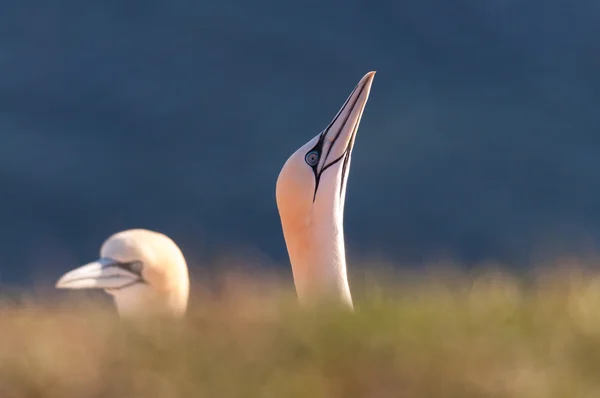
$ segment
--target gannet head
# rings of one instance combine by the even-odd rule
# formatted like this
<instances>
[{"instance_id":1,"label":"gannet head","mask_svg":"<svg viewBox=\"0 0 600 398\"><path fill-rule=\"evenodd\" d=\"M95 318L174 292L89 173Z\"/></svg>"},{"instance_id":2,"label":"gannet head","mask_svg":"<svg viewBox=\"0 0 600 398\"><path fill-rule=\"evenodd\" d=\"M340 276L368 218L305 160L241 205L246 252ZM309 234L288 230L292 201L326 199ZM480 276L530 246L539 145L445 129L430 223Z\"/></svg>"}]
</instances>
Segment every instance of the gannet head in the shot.
<instances>
[{"instance_id":1,"label":"gannet head","mask_svg":"<svg viewBox=\"0 0 600 398\"><path fill-rule=\"evenodd\" d=\"M346 184L350 166L351 154L359 125L369 95L375 72L369 72L360 81L330 124L325 129L290 156L283 167L278 177L276 189L276 199L299 299L302 303L316 296L328 295L352 307L352 302L347 281L343 232L343 213L345 200Z\"/></svg>"},{"instance_id":2,"label":"gannet head","mask_svg":"<svg viewBox=\"0 0 600 398\"><path fill-rule=\"evenodd\" d=\"M113 296L120 315L130 317L137 317L148 312L178 316L184 316L187 306L189 291L189 281L186 261L179 247L167 235L144 229L133 229L116 233L107 239L101 247L99 259L95 261L77 268L63 275L56 284L56 288L69 289L103 289Z\"/></svg>"}]
</instances>

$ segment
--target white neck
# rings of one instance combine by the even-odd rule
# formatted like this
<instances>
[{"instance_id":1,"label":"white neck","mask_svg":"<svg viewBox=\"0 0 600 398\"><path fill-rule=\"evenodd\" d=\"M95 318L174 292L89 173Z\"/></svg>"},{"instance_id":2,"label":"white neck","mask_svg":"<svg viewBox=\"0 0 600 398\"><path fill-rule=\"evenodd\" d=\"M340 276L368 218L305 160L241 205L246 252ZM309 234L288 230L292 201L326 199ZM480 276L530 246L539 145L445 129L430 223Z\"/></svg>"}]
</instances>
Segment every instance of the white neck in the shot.
<instances>
[{"instance_id":1,"label":"white neck","mask_svg":"<svg viewBox=\"0 0 600 398\"><path fill-rule=\"evenodd\" d=\"M187 301L182 302L180 295L174 294L160 294L147 285L135 285L113 293L109 293L113 296L119 315L124 318L137 318L149 315L166 315L180 317L185 314Z\"/></svg>"},{"instance_id":2,"label":"white neck","mask_svg":"<svg viewBox=\"0 0 600 398\"><path fill-rule=\"evenodd\" d=\"M306 304L327 299L351 308L353 307L350 291L347 278L343 226L341 216L336 212L329 211L322 214L312 214L311 218L303 222L283 223L283 230L290 259L295 284L299 300L302 304Z\"/></svg>"}]
</instances>

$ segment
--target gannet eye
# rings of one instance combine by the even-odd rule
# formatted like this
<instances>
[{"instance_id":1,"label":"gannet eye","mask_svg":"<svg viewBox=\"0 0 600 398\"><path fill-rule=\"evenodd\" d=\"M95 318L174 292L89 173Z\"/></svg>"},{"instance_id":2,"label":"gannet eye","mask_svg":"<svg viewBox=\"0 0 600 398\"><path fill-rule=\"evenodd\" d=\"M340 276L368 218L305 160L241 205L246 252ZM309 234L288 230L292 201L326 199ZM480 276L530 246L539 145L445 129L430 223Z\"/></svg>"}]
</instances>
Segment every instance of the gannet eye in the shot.
<instances>
[{"instance_id":1,"label":"gannet eye","mask_svg":"<svg viewBox=\"0 0 600 398\"><path fill-rule=\"evenodd\" d=\"M137 274L139 274L141 275L143 268L143 263L139 261L134 261L136 262L132 262L130 266L131 271Z\"/></svg>"},{"instance_id":2,"label":"gannet eye","mask_svg":"<svg viewBox=\"0 0 600 398\"><path fill-rule=\"evenodd\" d=\"M143 263L140 261L131 261L133 262L123 263L120 266L125 269L133 273L141 276L141 275L143 268Z\"/></svg>"},{"instance_id":3,"label":"gannet eye","mask_svg":"<svg viewBox=\"0 0 600 398\"><path fill-rule=\"evenodd\" d=\"M305 156L305 160L308 165L312 167L316 166L318 164L319 160L319 152L315 150L310 152Z\"/></svg>"}]
</instances>

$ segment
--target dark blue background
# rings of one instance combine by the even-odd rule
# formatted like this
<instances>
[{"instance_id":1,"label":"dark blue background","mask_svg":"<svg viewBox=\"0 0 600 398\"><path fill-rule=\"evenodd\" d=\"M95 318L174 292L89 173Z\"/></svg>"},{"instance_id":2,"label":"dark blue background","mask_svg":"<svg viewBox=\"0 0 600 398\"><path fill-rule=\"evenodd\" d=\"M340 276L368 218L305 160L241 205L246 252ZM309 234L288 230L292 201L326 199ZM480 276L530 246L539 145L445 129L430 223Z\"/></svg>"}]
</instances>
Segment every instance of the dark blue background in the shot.
<instances>
[{"instance_id":1,"label":"dark blue background","mask_svg":"<svg viewBox=\"0 0 600 398\"><path fill-rule=\"evenodd\" d=\"M209 264L216 258L244 247L264 253L265 258L286 266L287 259L274 198L275 180L288 155L327 125L358 80L369 70L378 71L357 140L349 182L345 221L349 259L382 254L397 261L422 261L448 252L467 262L497 259L513 265L567 253L583 254L592 251L600 234L600 40L600 3L595 0L454 0L269 2L165 0L84 2L80 0L23 0L0 2L0 282L24 283L43 273L52 278L80 262L94 259L103 240L117 230L140 226L165 232L179 242L193 265Z\"/></svg>"}]
</instances>

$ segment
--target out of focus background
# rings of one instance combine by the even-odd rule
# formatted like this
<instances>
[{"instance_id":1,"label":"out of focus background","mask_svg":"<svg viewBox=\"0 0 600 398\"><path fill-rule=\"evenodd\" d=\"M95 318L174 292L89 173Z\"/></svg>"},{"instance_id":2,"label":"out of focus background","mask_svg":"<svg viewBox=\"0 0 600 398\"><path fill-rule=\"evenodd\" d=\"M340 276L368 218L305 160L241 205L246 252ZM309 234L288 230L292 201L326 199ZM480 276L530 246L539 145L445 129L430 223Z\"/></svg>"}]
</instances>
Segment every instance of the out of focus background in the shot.
<instances>
[{"instance_id":1,"label":"out of focus background","mask_svg":"<svg viewBox=\"0 0 600 398\"><path fill-rule=\"evenodd\" d=\"M493 260L513 267L563 255L594 256L600 233L600 63L600 3L593 0L477 0L338 1L309 2L150 0L101 2L24 0L0 3L0 283L26 284L40 274L56 277L77 264L95 259L102 241L117 230L140 227L163 231L178 242L194 268L232 252L250 252L267 262L287 267L287 256L275 203L275 180L288 155L327 126L359 79L370 70L378 71L356 143L348 186L345 223L350 268L355 258L384 257L401 264L416 264L447 255L468 264Z\"/></svg>"}]
</instances>

